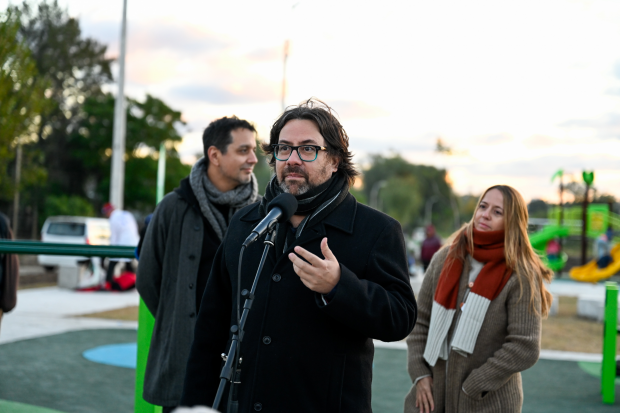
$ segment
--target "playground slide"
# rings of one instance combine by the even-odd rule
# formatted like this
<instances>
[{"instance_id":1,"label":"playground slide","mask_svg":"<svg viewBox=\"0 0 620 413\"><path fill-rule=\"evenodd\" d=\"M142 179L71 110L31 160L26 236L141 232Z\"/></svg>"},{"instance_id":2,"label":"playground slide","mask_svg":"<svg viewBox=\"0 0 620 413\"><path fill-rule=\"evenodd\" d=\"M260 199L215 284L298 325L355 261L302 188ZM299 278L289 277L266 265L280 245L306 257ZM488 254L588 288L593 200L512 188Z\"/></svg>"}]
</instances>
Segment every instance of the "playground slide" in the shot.
<instances>
[{"instance_id":1,"label":"playground slide","mask_svg":"<svg viewBox=\"0 0 620 413\"><path fill-rule=\"evenodd\" d=\"M620 243L611 249L611 254L613 261L610 265L604 268L598 268L596 264L596 260L593 260L583 266L571 268L570 277L578 281L585 282L591 282L595 283L601 280L611 277L620 271Z\"/></svg>"},{"instance_id":2,"label":"playground slide","mask_svg":"<svg viewBox=\"0 0 620 413\"><path fill-rule=\"evenodd\" d=\"M543 255L542 259L550 269L557 272L564 268L568 258L566 254L563 253L557 258L550 261L544 254L547 244L551 239L558 237L564 237L568 236L569 231L568 227L560 226L548 226L537 232L529 235L530 242L533 248Z\"/></svg>"},{"instance_id":3,"label":"playground slide","mask_svg":"<svg viewBox=\"0 0 620 413\"><path fill-rule=\"evenodd\" d=\"M547 226L540 231L530 234L529 237L532 247L540 252L544 252L547 243L552 239L558 237L567 237L569 233L568 227L560 226Z\"/></svg>"}]
</instances>

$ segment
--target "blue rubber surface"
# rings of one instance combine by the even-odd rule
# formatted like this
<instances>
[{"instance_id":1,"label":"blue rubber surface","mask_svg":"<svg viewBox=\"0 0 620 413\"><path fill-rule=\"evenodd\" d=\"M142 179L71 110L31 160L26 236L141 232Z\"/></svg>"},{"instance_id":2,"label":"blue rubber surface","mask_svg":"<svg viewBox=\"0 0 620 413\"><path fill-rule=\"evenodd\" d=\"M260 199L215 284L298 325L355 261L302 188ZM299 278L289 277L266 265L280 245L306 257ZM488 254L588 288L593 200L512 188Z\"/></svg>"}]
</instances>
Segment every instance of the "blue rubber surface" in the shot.
<instances>
[{"instance_id":1,"label":"blue rubber surface","mask_svg":"<svg viewBox=\"0 0 620 413\"><path fill-rule=\"evenodd\" d=\"M83 352L83 357L89 360L97 363L120 367L136 369L137 351L137 343L124 343L122 344L113 344L96 347Z\"/></svg>"}]
</instances>

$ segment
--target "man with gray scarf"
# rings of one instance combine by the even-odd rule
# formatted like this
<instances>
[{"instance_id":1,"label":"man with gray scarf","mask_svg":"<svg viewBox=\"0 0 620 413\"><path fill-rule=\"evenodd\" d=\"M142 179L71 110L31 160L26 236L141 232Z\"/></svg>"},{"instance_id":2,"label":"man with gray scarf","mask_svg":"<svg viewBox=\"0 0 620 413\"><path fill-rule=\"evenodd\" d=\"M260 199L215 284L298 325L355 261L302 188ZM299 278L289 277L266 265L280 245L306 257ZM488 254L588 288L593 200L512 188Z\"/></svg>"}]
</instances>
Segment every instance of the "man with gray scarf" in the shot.
<instances>
[{"instance_id":1,"label":"man with gray scarf","mask_svg":"<svg viewBox=\"0 0 620 413\"><path fill-rule=\"evenodd\" d=\"M146 401L163 407L163 413L171 412L178 404L181 396L187 360L193 338L195 322L215 254L224 237L231 218L238 210L261 199L253 169L256 162L256 130L251 123L233 116L219 119L211 123L203 133L204 156L194 166L189 176L182 180L179 187L167 195L157 207L146 232L141 252L137 278L137 288L146 305L156 319L147 363L143 396Z\"/></svg>"}]
</instances>

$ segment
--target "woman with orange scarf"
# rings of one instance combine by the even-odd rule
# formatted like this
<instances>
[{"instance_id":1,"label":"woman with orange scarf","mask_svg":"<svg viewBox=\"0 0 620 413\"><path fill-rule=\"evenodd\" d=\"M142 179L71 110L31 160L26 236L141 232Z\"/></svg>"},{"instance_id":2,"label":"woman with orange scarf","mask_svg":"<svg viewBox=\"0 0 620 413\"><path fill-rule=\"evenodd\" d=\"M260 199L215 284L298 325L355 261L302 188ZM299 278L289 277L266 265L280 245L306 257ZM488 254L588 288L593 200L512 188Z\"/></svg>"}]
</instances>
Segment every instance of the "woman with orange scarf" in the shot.
<instances>
[{"instance_id":1,"label":"woman with orange scarf","mask_svg":"<svg viewBox=\"0 0 620 413\"><path fill-rule=\"evenodd\" d=\"M479 412L521 412L523 397L520 372L536 364L540 350L541 318L547 316L552 298L542 282L551 280L552 272L546 268L530 246L527 234L528 212L522 196L511 186L497 185L486 190L480 199L471 221L453 235L453 241L435 255L426 273L418 299L418 319L414 329L407 339L408 351L408 370L414 385L405 400L405 413L422 412Z\"/></svg>"}]
</instances>

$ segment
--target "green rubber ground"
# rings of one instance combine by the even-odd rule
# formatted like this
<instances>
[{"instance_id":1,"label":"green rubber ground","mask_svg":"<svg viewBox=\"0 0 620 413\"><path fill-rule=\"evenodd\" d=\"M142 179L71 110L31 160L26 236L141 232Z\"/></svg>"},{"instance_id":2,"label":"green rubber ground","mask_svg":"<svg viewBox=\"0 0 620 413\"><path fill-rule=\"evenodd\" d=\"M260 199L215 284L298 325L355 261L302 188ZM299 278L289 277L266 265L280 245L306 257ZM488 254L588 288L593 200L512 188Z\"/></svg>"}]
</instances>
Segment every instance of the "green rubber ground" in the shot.
<instances>
[{"instance_id":1,"label":"green rubber ground","mask_svg":"<svg viewBox=\"0 0 620 413\"><path fill-rule=\"evenodd\" d=\"M7 413L63 413L56 410L54 410L36 406L20 403L0 400L0 412Z\"/></svg>"},{"instance_id":2,"label":"green rubber ground","mask_svg":"<svg viewBox=\"0 0 620 413\"><path fill-rule=\"evenodd\" d=\"M137 332L129 330L87 330L0 345L0 413L129 413L133 412L134 386L134 370L95 363L82 358L83 351L102 345L135 342ZM534 367L522 374L525 399L523 413L588 412L620 412L620 384L616 386L616 404L612 406L602 405L600 393L600 379L590 374L596 372L596 366L581 366L576 362L540 360ZM411 385L406 369L406 350L376 349L373 376L373 409L375 413L402 413L404 398Z\"/></svg>"},{"instance_id":3,"label":"green rubber ground","mask_svg":"<svg viewBox=\"0 0 620 413\"><path fill-rule=\"evenodd\" d=\"M133 409L135 370L131 369L100 364L87 360L81 355L84 351L101 345L119 343L136 342L136 330L113 330L85 330L0 345L0 400L24 403L68 413L131 413ZM24 410L14 410L10 405L8 410L0 409L1 413L22 413Z\"/></svg>"}]
</instances>

